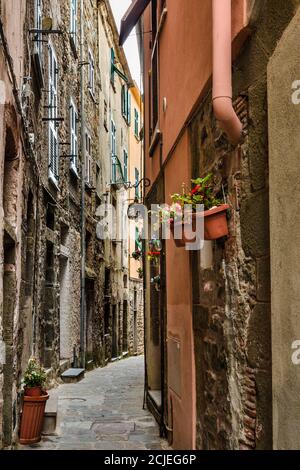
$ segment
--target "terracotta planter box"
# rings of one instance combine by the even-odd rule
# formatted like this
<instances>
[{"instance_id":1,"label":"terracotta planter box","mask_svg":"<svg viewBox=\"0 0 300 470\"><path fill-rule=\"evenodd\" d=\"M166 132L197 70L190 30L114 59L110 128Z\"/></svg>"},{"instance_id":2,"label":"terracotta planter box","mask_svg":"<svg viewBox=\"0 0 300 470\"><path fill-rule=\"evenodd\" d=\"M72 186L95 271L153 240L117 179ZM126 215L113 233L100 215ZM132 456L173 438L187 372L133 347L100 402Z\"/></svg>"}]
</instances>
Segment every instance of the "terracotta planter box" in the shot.
<instances>
[{"instance_id":1,"label":"terracotta planter box","mask_svg":"<svg viewBox=\"0 0 300 470\"><path fill-rule=\"evenodd\" d=\"M49 398L48 394L40 396L24 396L20 429L20 444L27 445L33 444L39 442L41 439L41 434L43 423L46 402Z\"/></svg>"},{"instance_id":2,"label":"terracotta planter box","mask_svg":"<svg viewBox=\"0 0 300 470\"><path fill-rule=\"evenodd\" d=\"M185 247L187 243L193 243L197 240L193 233L196 229L196 217L204 217L204 240L216 240L226 236L228 236L228 226L226 214L230 206L226 204L220 206L210 210L205 211L201 213L192 213L192 223L190 226L186 226L185 229L188 233L184 233L184 224L181 222L176 222L175 224L171 224L171 230L175 243L177 247ZM174 238L174 230L176 226L182 227L182 236L179 240ZM189 229L191 233L189 235Z\"/></svg>"}]
</instances>

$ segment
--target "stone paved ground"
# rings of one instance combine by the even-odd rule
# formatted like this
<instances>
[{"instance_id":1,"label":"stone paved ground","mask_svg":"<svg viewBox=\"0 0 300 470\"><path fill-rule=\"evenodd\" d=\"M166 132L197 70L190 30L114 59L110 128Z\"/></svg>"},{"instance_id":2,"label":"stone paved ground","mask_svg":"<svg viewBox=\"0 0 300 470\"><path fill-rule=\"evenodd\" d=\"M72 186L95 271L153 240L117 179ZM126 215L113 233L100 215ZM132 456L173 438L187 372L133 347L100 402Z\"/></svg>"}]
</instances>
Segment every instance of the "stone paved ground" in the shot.
<instances>
[{"instance_id":1,"label":"stone paved ground","mask_svg":"<svg viewBox=\"0 0 300 470\"><path fill-rule=\"evenodd\" d=\"M65 384L60 386L52 392L58 396L58 420L56 432L57 435L44 437L41 442L33 446L20 446L20 449L55 450L152 450L167 449L166 441L160 439L158 427L153 417L147 410L143 410L144 364L144 358L140 356L131 358L110 364L105 368L95 370L86 374L84 379L76 384Z\"/></svg>"}]
</instances>

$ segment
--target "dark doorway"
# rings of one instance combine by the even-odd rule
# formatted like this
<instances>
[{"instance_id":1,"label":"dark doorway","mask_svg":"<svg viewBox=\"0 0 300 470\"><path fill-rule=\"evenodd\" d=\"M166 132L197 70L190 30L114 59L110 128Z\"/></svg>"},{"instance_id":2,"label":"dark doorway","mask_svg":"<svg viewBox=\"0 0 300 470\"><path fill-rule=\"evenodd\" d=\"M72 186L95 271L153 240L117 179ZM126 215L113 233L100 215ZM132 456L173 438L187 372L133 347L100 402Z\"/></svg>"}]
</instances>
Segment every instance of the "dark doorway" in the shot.
<instances>
[{"instance_id":1,"label":"dark doorway","mask_svg":"<svg viewBox=\"0 0 300 470\"><path fill-rule=\"evenodd\" d=\"M133 349L135 354L137 354L138 348L138 340L137 321L137 291L138 290L134 289L134 300L133 302L134 306L133 311L134 315L133 322L134 322L133 327L133 336L134 334L133 341Z\"/></svg>"},{"instance_id":2,"label":"dark doorway","mask_svg":"<svg viewBox=\"0 0 300 470\"><path fill-rule=\"evenodd\" d=\"M125 354L128 350L128 305L127 300L124 300L123 305L123 322L122 320L123 326L123 345L122 349Z\"/></svg>"},{"instance_id":3,"label":"dark doorway","mask_svg":"<svg viewBox=\"0 0 300 470\"><path fill-rule=\"evenodd\" d=\"M112 307L112 357L114 358L118 357L118 322L117 311L117 307L118 306L114 305Z\"/></svg>"},{"instance_id":4,"label":"dark doorway","mask_svg":"<svg viewBox=\"0 0 300 470\"><path fill-rule=\"evenodd\" d=\"M46 243L45 272L45 282L43 302L44 304L43 333L44 342L43 346L43 362L44 366L50 368L52 365L55 334L54 327L54 319L56 308L56 291L55 280L54 257L54 246L52 242L48 241Z\"/></svg>"},{"instance_id":5,"label":"dark doorway","mask_svg":"<svg viewBox=\"0 0 300 470\"><path fill-rule=\"evenodd\" d=\"M86 279L86 357L87 361L93 360L93 325L95 305L95 285L94 280Z\"/></svg>"}]
</instances>

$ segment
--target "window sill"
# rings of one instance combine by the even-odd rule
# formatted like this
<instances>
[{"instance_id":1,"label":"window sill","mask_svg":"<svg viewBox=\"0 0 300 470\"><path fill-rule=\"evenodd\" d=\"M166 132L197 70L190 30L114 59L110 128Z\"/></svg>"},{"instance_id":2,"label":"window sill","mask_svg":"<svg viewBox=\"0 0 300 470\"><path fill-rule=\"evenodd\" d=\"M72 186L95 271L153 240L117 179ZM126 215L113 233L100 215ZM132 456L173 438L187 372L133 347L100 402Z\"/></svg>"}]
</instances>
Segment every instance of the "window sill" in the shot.
<instances>
[{"instance_id":1,"label":"window sill","mask_svg":"<svg viewBox=\"0 0 300 470\"><path fill-rule=\"evenodd\" d=\"M33 66L37 80L40 92L44 87L44 82L43 71L41 61L39 54L40 53L34 52L32 56L33 62Z\"/></svg>"},{"instance_id":2,"label":"window sill","mask_svg":"<svg viewBox=\"0 0 300 470\"><path fill-rule=\"evenodd\" d=\"M70 167L70 171L78 180L79 178L79 176L77 168L75 166L71 165Z\"/></svg>"},{"instance_id":3,"label":"window sill","mask_svg":"<svg viewBox=\"0 0 300 470\"><path fill-rule=\"evenodd\" d=\"M51 170L48 175L48 180L55 188L55 189L59 191L58 180L52 173Z\"/></svg>"},{"instance_id":4,"label":"window sill","mask_svg":"<svg viewBox=\"0 0 300 470\"><path fill-rule=\"evenodd\" d=\"M161 141L162 135L161 131L160 131L157 126L156 128L149 147L149 153L150 157L152 157L159 142Z\"/></svg>"},{"instance_id":5,"label":"window sill","mask_svg":"<svg viewBox=\"0 0 300 470\"><path fill-rule=\"evenodd\" d=\"M89 90L89 94L94 104L96 105L98 104L96 100L94 92L90 89L90 87L87 89Z\"/></svg>"},{"instance_id":6,"label":"window sill","mask_svg":"<svg viewBox=\"0 0 300 470\"><path fill-rule=\"evenodd\" d=\"M129 125L130 127L130 124L127 118L123 113L122 116L128 127Z\"/></svg>"}]
</instances>

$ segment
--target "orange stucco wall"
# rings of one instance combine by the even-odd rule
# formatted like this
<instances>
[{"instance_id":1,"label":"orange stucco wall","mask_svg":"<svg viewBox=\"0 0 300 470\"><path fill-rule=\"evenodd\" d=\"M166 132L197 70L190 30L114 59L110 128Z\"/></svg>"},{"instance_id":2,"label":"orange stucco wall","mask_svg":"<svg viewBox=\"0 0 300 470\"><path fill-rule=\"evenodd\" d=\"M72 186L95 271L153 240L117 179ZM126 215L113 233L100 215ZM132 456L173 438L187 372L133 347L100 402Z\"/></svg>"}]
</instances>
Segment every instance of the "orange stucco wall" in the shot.
<instances>
[{"instance_id":1,"label":"orange stucco wall","mask_svg":"<svg viewBox=\"0 0 300 470\"><path fill-rule=\"evenodd\" d=\"M157 145L152 157L149 156L150 137L149 132L150 126L149 105L150 101L149 86L149 72L151 68L151 7L147 8L144 17L144 68L145 116L145 175L154 183L160 172L164 172L166 202L170 202L170 194L180 191L183 182L189 183L191 176L191 163L188 134L186 124L210 86L212 71L212 0L167 0L166 4L168 12L158 40L159 54L159 114L158 127L162 134L161 145ZM192 315L192 305L191 276L189 253L182 249L176 248L173 240L168 240L166 250L167 296L168 375L168 422L173 428L173 448L178 449L195 449L196 419L195 372ZM233 28L233 38L237 38L246 25L247 0L233 0ZM170 345L176 340L180 354L180 363L176 362L178 370L174 371L175 360L172 354L178 355ZM174 374L180 374L178 390L174 391L170 385L174 380ZM167 104L166 111L162 110L164 97Z\"/></svg>"},{"instance_id":2,"label":"orange stucco wall","mask_svg":"<svg viewBox=\"0 0 300 470\"><path fill-rule=\"evenodd\" d=\"M195 384L194 361L191 294L191 284L189 254L186 250L177 248L171 238L167 243L166 255L167 259L167 328L168 346L174 337L178 342L180 350L180 359L181 363L179 370L173 371L171 369L176 361L173 357L173 348L168 348L168 360L169 366L168 370L169 398L169 422L173 422L173 446L177 449L193 449L195 441ZM176 148L172 158L166 167L165 174L165 184L166 198L170 194L177 192L183 182L190 180L190 161L188 139L187 133L185 133ZM180 394L172 389L172 373L180 374L181 390Z\"/></svg>"}]
</instances>

